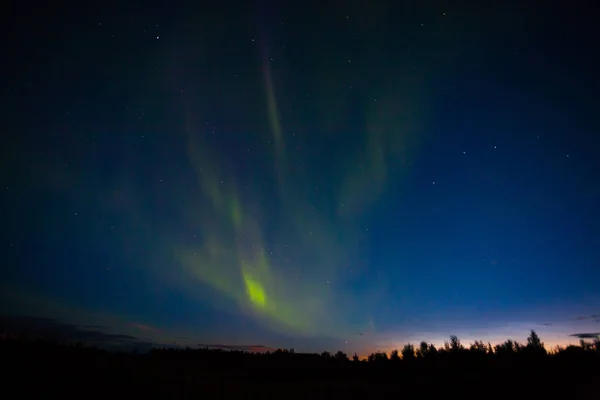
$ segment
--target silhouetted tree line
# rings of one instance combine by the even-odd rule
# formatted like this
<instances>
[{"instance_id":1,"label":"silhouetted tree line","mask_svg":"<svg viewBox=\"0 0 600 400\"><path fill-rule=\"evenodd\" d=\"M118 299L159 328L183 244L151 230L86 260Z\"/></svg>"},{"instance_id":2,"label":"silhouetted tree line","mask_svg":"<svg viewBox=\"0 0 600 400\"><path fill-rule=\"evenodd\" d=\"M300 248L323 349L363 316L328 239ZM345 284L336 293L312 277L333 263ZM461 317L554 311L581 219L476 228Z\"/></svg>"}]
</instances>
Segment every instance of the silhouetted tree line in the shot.
<instances>
[{"instance_id":1,"label":"silhouetted tree line","mask_svg":"<svg viewBox=\"0 0 600 400\"><path fill-rule=\"evenodd\" d=\"M354 365L369 366L417 366L463 364L468 365L497 364L501 365L534 362L546 362L567 361L583 363L600 361L600 338L589 341L581 340L579 346L571 345L564 347L559 346L547 350L536 332L532 330L525 344L509 339L503 343L492 346L489 342L477 341L465 346L457 336L453 335L440 347L423 341L417 346L408 343L400 350L394 350L389 353L383 352L375 352L362 359L355 354L351 357L341 351L334 353L325 351L320 354L297 353L292 349L279 349L273 352L253 353L242 350L230 350L206 348L153 348L146 354L138 354L137 350L126 353L121 352L120 356L133 355L160 360L171 360L196 361L214 365L228 366L237 363L278 364L287 363L312 366L350 366ZM120 352L110 352L78 343L66 343L37 339L31 339L25 336L14 336L2 335L0 339L2 351L34 354L40 352L86 355L93 354L109 357Z\"/></svg>"},{"instance_id":2,"label":"silhouetted tree line","mask_svg":"<svg viewBox=\"0 0 600 400\"><path fill-rule=\"evenodd\" d=\"M107 351L77 343L70 343L0 335L0 359L10 372L4 374L5 391L17 390L21 397L58 396L65 398L95 397L99 398L122 397L126 394L139 398L175 398L189 394L220 398L282 398L312 398L371 397L386 394L423 398L465 397L466 392L478 398L525 398L554 398L561 392L565 398L587 398L596 391L600 378L600 344L598 339L590 342L581 341L579 346L558 347L548 350L533 330L525 344L509 340L497 345L476 341L466 346L454 335L440 347L422 341L418 346L410 344L389 353L376 352L363 359L354 354L350 357L344 352L313 354L298 353L291 349L282 349L265 353L251 353L246 351L202 348L154 348L149 351Z\"/></svg>"}]
</instances>

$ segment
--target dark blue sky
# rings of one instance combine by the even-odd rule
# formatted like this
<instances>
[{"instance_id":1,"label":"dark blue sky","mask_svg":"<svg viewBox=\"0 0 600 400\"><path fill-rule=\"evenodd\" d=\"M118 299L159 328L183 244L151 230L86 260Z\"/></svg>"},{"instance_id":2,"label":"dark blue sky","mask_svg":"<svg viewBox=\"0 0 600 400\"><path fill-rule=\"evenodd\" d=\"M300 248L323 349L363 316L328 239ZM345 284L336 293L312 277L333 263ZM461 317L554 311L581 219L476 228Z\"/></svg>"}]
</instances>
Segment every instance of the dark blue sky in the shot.
<instances>
[{"instance_id":1,"label":"dark blue sky","mask_svg":"<svg viewBox=\"0 0 600 400\"><path fill-rule=\"evenodd\" d=\"M2 280L5 314L55 318L66 323L103 325L106 330L160 343L219 343L294 348L305 351L338 350L363 353L423 340L439 343L453 333L466 340L521 340L534 328L548 344L567 343L571 333L599 332L600 180L597 57L599 38L591 12L581 9L537 8L522 2L495 7L471 6L454 2L424 2L420 6L381 2L298 3L281 6L262 1L243 5L224 2L208 6L146 5L142 8L105 5L104 9L15 9L11 31L2 156Z\"/></svg>"}]
</instances>

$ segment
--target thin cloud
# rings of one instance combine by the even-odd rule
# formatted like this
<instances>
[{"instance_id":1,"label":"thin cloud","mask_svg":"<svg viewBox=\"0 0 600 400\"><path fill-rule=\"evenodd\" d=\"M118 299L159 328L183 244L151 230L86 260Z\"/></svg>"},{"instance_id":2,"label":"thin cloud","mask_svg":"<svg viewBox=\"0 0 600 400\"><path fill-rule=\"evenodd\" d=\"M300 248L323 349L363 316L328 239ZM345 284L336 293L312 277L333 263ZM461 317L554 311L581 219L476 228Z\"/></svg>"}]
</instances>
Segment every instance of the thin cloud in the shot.
<instances>
[{"instance_id":1,"label":"thin cloud","mask_svg":"<svg viewBox=\"0 0 600 400\"><path fill-rule=\"evenodd\" d=\"M137 338L130 335L107 333L97 329L97 326L90 330L88 326L80 326L61 322L55 319L36 317L26 317L4 316L0 318L0 329L6 333L23 334L39 338L54 340L80 342L98 344L119 344L135 342Z\"/></svg>"},{"instance_id":2,"label":"thin cloud","mask_svg":"<svg viewBox=\"0 0 600 400\"><path fill-rule=\"evenodd\" d=\"M277 349L261 345L237 345L215 344L198 344L199 347L214 349L233 350L242 351L246 351L256 353L272 352L277 350Z\"/></svg>"},{"instance_id":3,"label":"thin cloud","mask_svg":"<svg viewBox=\"0 0 600 400\"><path fill-rule=\"evenodd\" d=\"M572 334L569 336L576 337L577 337L581 339L592 339L599 338L600 336L600 332L595 332L597 333L580 333Z\"/></svg>"},{"instance_id":4,"label":"thin cloud","mask_svg":"<svg viewBox=\"0 0 600 400\"><path fill-rule=\"evenodd\" d=\"M149 325L138 323L134 322L129 324L130 326L143 331L150 332L159 332L161 331L157 328L153 327Z\"/></svg>"},{"instance_id":5,"label":"thin cloud","mask_svg":"<svg viewBox=\"0 0 600 400\"><path fill-rule=\"evenodd\" d=\"M579 321L588 320L596 320L600 318L600 314L592 314L594 315L584 316L579 316L575 318L575 319Z\"/></svg>"}]
</instances>

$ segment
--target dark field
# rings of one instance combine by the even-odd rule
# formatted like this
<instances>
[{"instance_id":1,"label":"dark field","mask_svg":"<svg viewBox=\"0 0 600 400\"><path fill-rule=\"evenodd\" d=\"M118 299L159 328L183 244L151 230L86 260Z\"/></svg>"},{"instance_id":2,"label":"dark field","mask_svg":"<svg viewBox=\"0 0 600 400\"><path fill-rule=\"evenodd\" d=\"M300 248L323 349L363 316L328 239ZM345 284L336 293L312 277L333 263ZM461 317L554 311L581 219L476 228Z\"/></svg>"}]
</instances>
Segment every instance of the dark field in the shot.
<instances>
[{"instance_id":1,"label":"dark field","mask_svg":"<svg viewBox=\"0 0 600 400\"><path fill-rule=\"evenodd\" d=\"M555 354L515 351L510 354L477 352L471 349L441 350L434 355L402 359L372 356L369 361L352 361L339 355L314 355L279 352L264 355L210 350L156 350L144 355L108 352L81 346L18 340L5 340L0 348L3 370L3 390L7 398L194 398L263 399L355 398L474 398L529 398L600 399L600 353L593 347L585 348L572 346Z\"/></svg>"}]
</instances>

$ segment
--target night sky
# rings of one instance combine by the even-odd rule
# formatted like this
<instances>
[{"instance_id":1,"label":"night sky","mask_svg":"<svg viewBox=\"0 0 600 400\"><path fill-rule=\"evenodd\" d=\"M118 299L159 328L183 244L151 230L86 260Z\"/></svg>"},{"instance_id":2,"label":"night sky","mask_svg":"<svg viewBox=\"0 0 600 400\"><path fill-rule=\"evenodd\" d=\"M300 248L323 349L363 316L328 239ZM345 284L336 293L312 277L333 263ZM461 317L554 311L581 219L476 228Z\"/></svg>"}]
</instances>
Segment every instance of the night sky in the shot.
<instances>
[{"instance_id":1,"label":"night sky","mask_svg":"<svg viewBox=\"0 0 600 400\"><path fill-rule=\"evenodd\" d=\"M35 9L31 4L7 12L2 135L0 179L2 314L14 316L41 317L156 343L282 347L305 351L343 351L362 354L424 340L439 344L455 333L466 343L478 338L495 343L510 338L523 341L532 328L550 345L579 342L572 334L600 332L600 123L599 34L594 10L530 6L526 3L391 1L263 2L198 2L194 5L152 1L140 6L102 3L102 7Z\"/></svg>"}]
</instances>

